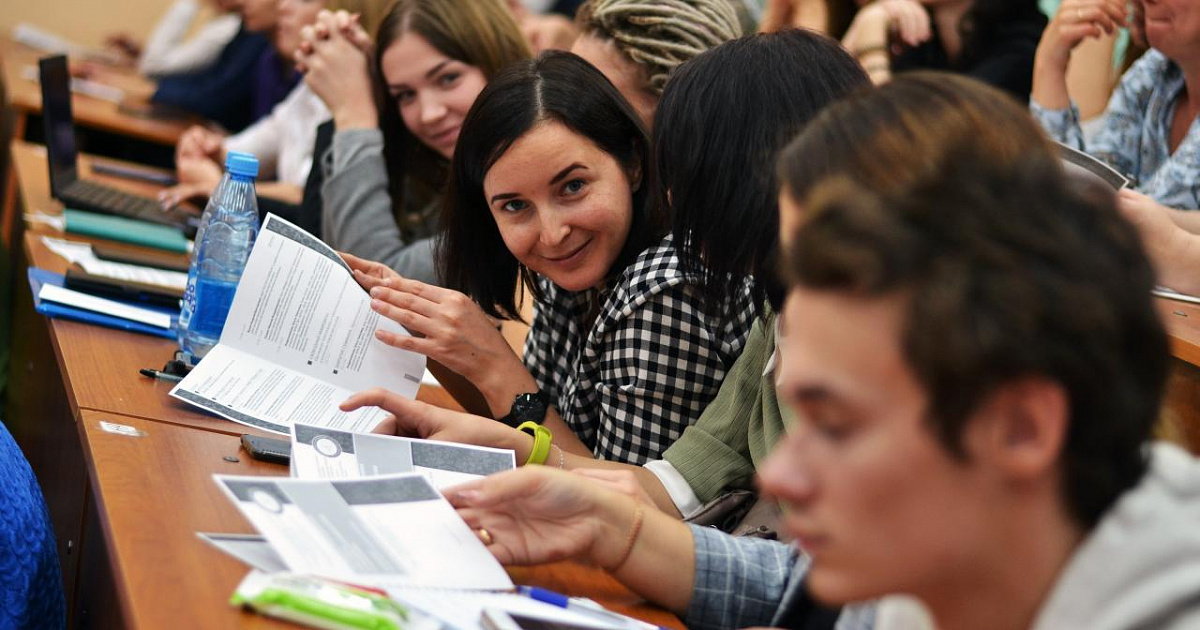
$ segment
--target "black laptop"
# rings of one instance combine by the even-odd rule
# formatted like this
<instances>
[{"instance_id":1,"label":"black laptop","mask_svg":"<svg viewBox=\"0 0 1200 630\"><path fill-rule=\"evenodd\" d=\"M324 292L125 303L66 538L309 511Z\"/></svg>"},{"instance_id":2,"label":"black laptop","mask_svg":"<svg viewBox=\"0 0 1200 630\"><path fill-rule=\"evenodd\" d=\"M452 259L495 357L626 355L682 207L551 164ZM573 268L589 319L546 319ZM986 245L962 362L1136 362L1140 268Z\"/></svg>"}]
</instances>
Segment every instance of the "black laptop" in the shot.
<instances>
[{"instance_id":1,"label":"black laptop","mask_svg":"<svg viewBox=\"0 0 1200 630\"><path fill-rule=\"evenodd\" d=\"M52 196L70 208L137 219L177 227L192 236L195 232L195 216L179 208L164 211L157 200L128 193L99 183L78 179L77 154L67 58L61 55L39 59L39 69L43 108L43 116Z\"/></svg>"}]
</instances>

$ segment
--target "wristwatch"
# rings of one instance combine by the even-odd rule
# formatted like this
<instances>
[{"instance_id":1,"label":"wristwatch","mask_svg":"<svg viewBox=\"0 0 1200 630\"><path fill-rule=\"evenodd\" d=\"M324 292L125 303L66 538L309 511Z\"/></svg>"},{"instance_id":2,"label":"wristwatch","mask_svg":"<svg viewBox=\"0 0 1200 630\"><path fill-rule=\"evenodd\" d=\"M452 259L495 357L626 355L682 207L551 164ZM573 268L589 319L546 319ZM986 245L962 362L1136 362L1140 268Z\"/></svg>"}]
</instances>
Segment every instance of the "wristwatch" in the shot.
<instances>
[{"instance_id":1,"label":"wristwatch","mask_svg":"<svg viewBox=\"0 0 1200 630\"><path fill-rule=\"evenodd\" d=\"M540 425L544 421L549 405L549 397L544 393L538 390L537 392L520 394L515 399L509 414L498 420L511 427L516 428L525 422L532 422Z\"/></svg>"}]
</instances>

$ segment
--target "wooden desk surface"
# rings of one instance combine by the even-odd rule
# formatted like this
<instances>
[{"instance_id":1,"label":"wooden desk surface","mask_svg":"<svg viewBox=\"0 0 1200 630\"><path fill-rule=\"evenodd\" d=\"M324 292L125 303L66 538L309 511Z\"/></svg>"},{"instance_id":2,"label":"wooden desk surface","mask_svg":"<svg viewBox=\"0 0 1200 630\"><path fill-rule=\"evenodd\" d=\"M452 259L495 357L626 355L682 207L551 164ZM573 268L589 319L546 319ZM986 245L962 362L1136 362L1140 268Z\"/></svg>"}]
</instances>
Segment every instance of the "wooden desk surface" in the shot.
<instances>
[{"instance_id":1,"label":"wooden desk surface","mask_svg":"<svg viewBox=\"0 0 1200 630\"><path fill-rule=\"evenodd\" d=\"M123 620L131 628L165 628L185 620L188 628L269 627L274 623L227 606L227 599L248 568L196 538L194 532L253 533L252 528L212 481L211 474L287 475L286 467L253 461L242 452L235 437L116 415L84 411L79 426L97 508L103 516L102 529L112 561ZM514 580L593 598L618 610L661 625L680 627L676 619L663 611L639 603L637 598L601 571L569 563L513 570ZM100 429L101 420L134 427L147 435L132 438ZM224 460L227 456L238 458L237 463Z\"/></svg>"},{"instance_id":2,"label":"wooden desk surface","mask_svg":"<svg viewBox=\"0 0 1200 630\"><path fill-rule=\"evenodd\" d=\"M72 100L73 114L77 124L165 145L174 145L185 130L199 120L163 120L138 116L123 112L118 104L75 93ZM18 121L18 135L24 131L23 117L32 114L39 114L42 109L41 94L39 84L22 76L25 67L37 67L37 62L42 53L18 43L6 34L0 37L0 62L11 105L22 119ZM154 83L130 71L104 69L93 79L97 82L124 90L128 101L143 101L153 93Z\"/></svg>"},{"instance_id":3,"label":"wooden desk surface","mask_svg":"<svg viewBox=\"0 0 1200 630\"><path fill-rule=\"evenodd\" d=\"M1200 366L1200 305L1163 298L1156 298L1156 305L1170 335L1171 352L1173 356L1194 366Z\"/></svg>"}]
</instances>

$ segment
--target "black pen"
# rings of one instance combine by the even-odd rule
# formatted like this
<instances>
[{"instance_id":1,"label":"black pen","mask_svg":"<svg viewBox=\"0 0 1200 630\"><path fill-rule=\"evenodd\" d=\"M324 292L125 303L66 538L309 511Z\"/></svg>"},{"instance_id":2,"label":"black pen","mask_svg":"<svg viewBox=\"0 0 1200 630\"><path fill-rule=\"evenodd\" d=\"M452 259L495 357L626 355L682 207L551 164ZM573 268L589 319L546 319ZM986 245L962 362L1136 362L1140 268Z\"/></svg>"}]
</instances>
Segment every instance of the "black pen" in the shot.
<instances>
[{"instance_id":1,"label":"black pen","mask_svg":"<svg viewBox=\"0 0 1200 630\"><path fill-rule=\"evenodd\" d=\"M164 381L174 382L178 382L182 380L182 377L157 370L149 368L141 368L139 371L141 375Z\"/></svg>"}]
</instances>

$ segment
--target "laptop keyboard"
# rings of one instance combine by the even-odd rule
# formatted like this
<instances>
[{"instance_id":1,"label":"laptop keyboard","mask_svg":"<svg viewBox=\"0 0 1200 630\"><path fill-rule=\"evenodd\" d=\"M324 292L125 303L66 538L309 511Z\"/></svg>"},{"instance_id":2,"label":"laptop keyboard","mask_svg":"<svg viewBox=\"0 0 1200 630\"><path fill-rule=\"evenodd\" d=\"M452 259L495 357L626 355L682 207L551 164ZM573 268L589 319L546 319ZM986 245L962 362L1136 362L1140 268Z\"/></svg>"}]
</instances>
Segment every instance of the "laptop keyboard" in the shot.
<instances>
[{"instance_id":1,"label":"laptop keyboard","mask_svg":"<svg viewBox=\"0 0 1200 630\"><path fill-rule=\"evenodd\" d=\"M174 226L182 226L186 224L188 213L177 209L164 211L157 200L124 192L111 187L85 180L76 180L58 192L59 196L66 206L87 211L93 211Z\"/></svg>"}]
</instances>

